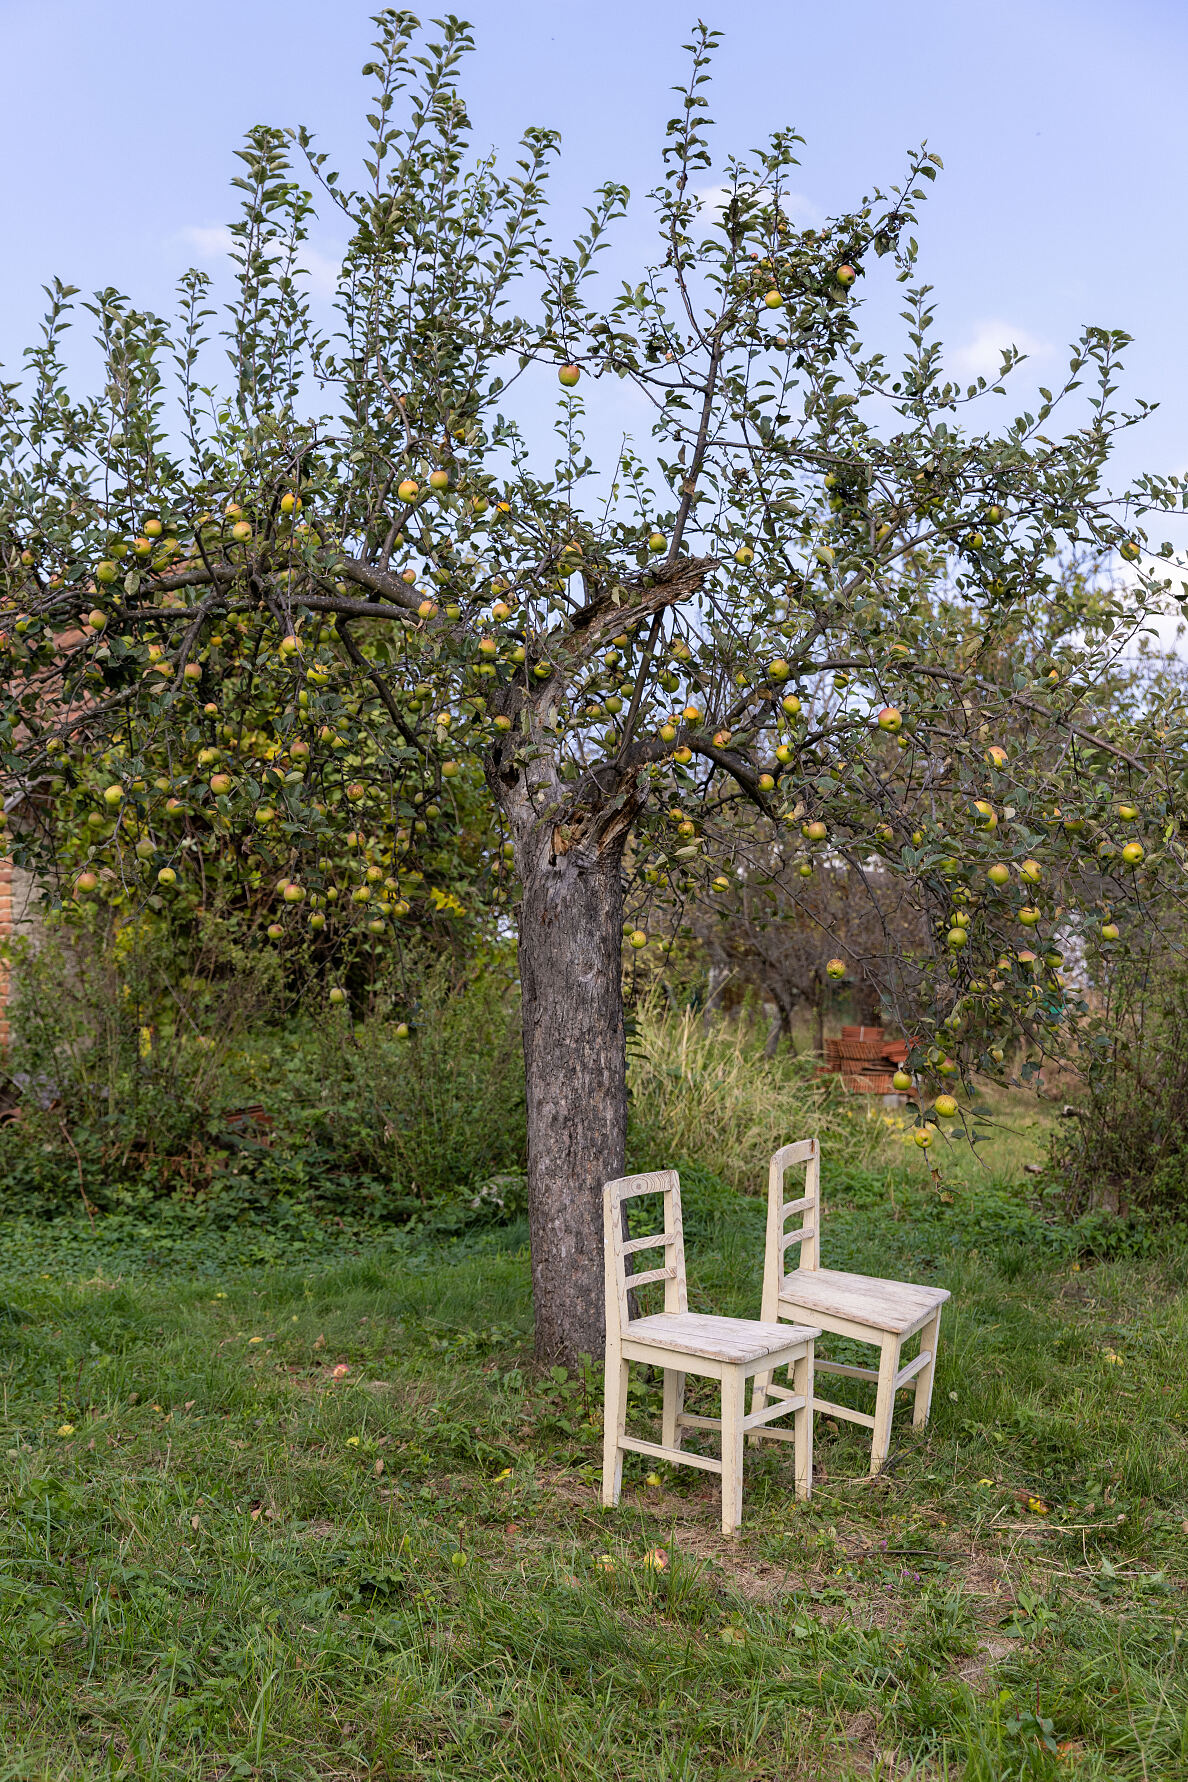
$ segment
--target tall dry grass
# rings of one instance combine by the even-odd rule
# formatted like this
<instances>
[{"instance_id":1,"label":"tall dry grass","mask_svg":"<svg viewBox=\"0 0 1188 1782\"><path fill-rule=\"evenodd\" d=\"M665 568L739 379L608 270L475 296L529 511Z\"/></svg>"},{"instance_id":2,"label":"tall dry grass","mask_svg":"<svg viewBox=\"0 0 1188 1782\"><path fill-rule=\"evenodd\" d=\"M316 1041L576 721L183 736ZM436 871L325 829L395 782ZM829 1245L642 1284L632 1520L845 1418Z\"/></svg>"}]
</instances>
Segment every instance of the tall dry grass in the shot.
<instances>
[{"instance_id":1,"label":"tall dry grass","mask_svg":"<svg viewBox=\"0 0 1188 1782\"><path fill-rule=\"evenodd\" d=\"M848 1096L835 1079L818 1078L814 1060L790 1057L764 1058L761 1038L742 1023L720 1017L706 1027L699 1011L672 1012L650 1000L637 1007L630 1049L631 1147L633 1158L657 1165L694 1161L743 1192L766 1193L768 1157L783 1143L818 1135L829 1168L869 1167L885 1141L881 1111L868 1110L863 1099Z\"/></svg>"}]
</instances>

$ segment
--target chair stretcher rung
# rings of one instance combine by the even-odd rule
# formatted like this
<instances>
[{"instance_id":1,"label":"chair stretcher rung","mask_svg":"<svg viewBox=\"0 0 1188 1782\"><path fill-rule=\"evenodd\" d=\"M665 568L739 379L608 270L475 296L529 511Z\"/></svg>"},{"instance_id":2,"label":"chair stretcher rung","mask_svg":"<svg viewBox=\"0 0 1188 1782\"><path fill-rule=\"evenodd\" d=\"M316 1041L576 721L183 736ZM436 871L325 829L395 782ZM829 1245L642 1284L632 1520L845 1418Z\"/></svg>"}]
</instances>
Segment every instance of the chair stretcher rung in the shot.
<instances>
[{"instance_id":1,"label":"chair stretcher rung","mask_svg":"<svg viewBox=\"0 0 1188 1782\"><path fill-rule=\"evenodd\" d=\"M744 1430L749 1431L768 1423L774 1419L789 1415L803 1408L805 1402L803 1395L788 1395L787 1399L783 1395L775 1405L769 1405L746 1416L743 1421Z\"/></svg>"},{"instance_id":2,"label":"chair stretcher rung","mask_svg":"<svg viewBox=\"0 0 1188 1782\"><path fill-rule=\"evenodd\" d=\"M777 1440L790 1442L795 1440L796 1433L795 1428L766 1426L757 1428L751 1432L758 1440Z\"/></svg>"},{"instance_id":3,"label":"chair stretcher rung","mask_svg":"<svg viewBox=\"0 0 1188 1782\"><path fill-rule=\"evenodd\" d=\"M654 1236L640 1237L628 1240L622 1244L621 1253L625 1256L647 1249L664 1247L673 1241L673 1235L669 1233L662 1233Z\"/></svg>"},{"instance_id":4,"label":"chair stretcher rung","mask_svg":"<svg viewBox=\"0 0 1188 1782\"><path fill-rule=\"evenodd\" d=\"M723 1464L720 1460L679 1449L669 1448L663 1445L625 1436L619 1443L620 1448L652 1458L662 1459L672 1463L689 1465L711 1472L721 1473Z\"/></svg>"},{"instance_id":5,"label":"chair stretcher rung","mask_svg":"<svg viewBox=\"0 0 1188 1782\"><path fill-rule=\"evenodd\" d=\"M814 1397L813 1404L815 1412L833 1415L862 1425L873 1430L875 1425L874 1417L839 1404Z\"/></svg>"},{"instance_id":6,"label":"chair stretcher rung","mask_svg":"<svg viewBox=\"0 0 1188 1782\"><path fill-rule=\"evenodd\" d=\"M651 1269L638 1274L629 1275L625 1279L625 1284L630 1291L656 1281L676 1279L677 1269L675 1265L670 1266Z\"/></svg>"},{"instance_id":7,"label":"chair stretcher rung","mask_svg":"<svg viewBox=\"0 0 1188 1782\"><path fill-rule=\"evenodd\" d=\"M923 1350L910 1362L905 1365L895 1376L895 1389L908 1382L932 1360L932 1353L926 1350Z\"/></svg>"},{"instance_id":8,"label":"chair stretcher rung","mask_svg":"<svg viewBox=\"0 0 1188 1782\"><path fill-rule=\"evenodd\" d=\"M878 1370L855 1364L843 1364L819 1358L815 1360L815 1370L831 1373L849 1378L877 1381L879 1377Z\"/></svg>"}]
</instances>

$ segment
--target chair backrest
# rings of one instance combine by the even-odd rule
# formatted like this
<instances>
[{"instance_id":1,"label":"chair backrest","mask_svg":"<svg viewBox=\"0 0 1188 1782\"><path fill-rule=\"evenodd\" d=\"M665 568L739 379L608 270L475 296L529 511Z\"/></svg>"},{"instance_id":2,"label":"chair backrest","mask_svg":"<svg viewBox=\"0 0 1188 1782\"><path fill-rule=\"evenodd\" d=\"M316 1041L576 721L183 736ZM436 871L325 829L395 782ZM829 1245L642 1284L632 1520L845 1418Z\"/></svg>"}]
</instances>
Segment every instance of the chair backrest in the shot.
<instances>
[{"instance_id":1,"label":"chair backrest","mask_svg":"<svg viewBox=\"0 0 1188 1782\"><path fill-rule=\"evenodd\" d=\"M621 1331L629 1322L628 1293L653 1282L664 1281L664 1312L683 1312L687 1310L687 1292L679 1177L675 1170L667 1170L614 1179L604 1185L604 1241L607 1331L609 1335ZM658 1193L663 1196L663 1231L653 1235L628 1237L625 1230L624 1203L639 1196ZM627 1275L627 1257L663 1248L664 1264Z\"/></svg>"},{"instance_id":2,"label":"chair backrest","mask_svg":"<svg viewBox=\"0 0 1188 1782\"><path fill-rule=\"evenodd\" d=\"M819 1140L812 1138L783 1146L771 1157L769 1169L768 1208L762 1315L764 1319L776 1317L776 1303L785 1274L791 1272L784 1263L788 1249L797 1248L796 1268L811 1271L819 1266L820 1204L819 1171ZM801 1168L804 1176L795 1183L803 1191L793 1198L786 1198L785 1181L788 1170ZM786 1229L787 1221L798 1217L800 1223L790 1231Z\"/></svg>"}]
</instances>

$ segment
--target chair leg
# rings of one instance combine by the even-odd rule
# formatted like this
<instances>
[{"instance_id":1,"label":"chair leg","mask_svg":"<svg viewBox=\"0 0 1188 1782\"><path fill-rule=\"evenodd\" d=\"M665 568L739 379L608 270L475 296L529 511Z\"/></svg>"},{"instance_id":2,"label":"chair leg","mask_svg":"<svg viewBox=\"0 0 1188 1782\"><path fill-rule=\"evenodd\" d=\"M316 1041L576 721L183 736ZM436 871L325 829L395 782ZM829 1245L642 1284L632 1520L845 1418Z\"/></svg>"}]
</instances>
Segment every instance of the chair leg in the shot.
<instances>
[{"instance_id":1,"label":"chair leg","mask_svg":"<svg viewBox=\"0 0 1188 1782\"><path fill-rule=\"evenodd\" d=\"M662 1442L664 1446L679 1449L682 1445L682 1433L679 1420L684 1408L685 1374L675 1369L665 1368L663 1377Z\"/></svg>"},{"instance_id":2,"label":"chair leg","mask_svg":"<svg viewBox=\"0 0 1188 1782\"><path fill-rule=\"evenodd\" d=\"M871 1476L877 1475L885 1464L889 1450L895 1393L894 1382L899 1362L902 1340L891 1334L884 1334L882 1341L877 1389L870 1469Z\"/></svg>"},{"instance_id":3,"label":"chair leg","mask_svg":"<svg viewBox=\"0 0 1188 1782\"><path fill-rule=\"evenodd\" d=\"M605 1507L614 1507L620 1502L623 1460L622 1440L624 1435L628 1392L628 1362L616 1351L607 1354L604 1383L604 1425L602 1502Z\"/></svg>"},{"instance_id":4,"label":"chair leg","mask_svg":"<svg viewBox=\"0 0 1188 1782\"><path fill-rule=\"evenodd\" d=\"M814 1383L814 1344L811 1339L806 1345L804 1355L795 1362L792 1369L793 1392L804 1398L804 1406L794 1413L795 1490L798 1498L807 1499L811 1496L812 1484L814 1414L813 1407Z\"/></svg>"},{"instance_id":5,"label":"chair leg","mask_svg":"<svg viewBox=\"0 0 1188 1782\"><path fill-rule=\"evenodd\" d=\"M939 1339L941 1312L939 1307L934 1318L921 1332L921 1345L931 1352L931 1359L916 1377L915 1385L913 1415L913 1427L917 1429L924 1427L929 1418Z\"/></svg>"},{"instance_id":6,"label":"chair leg","mask_svg":"<svg viewBox=\"0 0 1188 1782\"><path fill-rule=\"evenodd\" d=\"M768 1401L768 1392L773 1376L773 1370L768 1369L754 1375L752 1379L751 1408L752 1414L765 1408ZM763 1438L760 1430L753 1430L749 1438L751 1447L760 1447Z\"/></svg>"},{"instance_id":7,"label":"chair leg","mask_svg":"<svg viewBox=\"0 0 1188 1782\"><path fill-rule=\"evenodd\" d=\"M734 1534L741 1525L742 1515L745 1379L741 1367L730 1366L724 1369L721 1386L722 1527L725 1534Z\"/></svg>"}]
</instances>

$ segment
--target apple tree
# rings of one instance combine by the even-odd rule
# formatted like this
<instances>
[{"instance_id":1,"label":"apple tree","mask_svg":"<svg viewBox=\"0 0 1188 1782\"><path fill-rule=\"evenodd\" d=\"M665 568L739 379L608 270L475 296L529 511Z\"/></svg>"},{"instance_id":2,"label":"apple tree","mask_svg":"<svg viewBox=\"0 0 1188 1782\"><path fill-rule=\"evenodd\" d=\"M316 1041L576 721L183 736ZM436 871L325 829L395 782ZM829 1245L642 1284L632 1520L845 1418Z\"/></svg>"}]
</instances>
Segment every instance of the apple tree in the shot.
<instances>
[{"instance_id":1,"label":"apple tree","mask_svg":"<svg viewBox=\"0 0 1188 1782\"><path fill-rule=\"evenodd\" d=\"M426 892L422 855L453 816L453 789L488 799L495 818L488 870L514 881L527 1074L532 1262L538 1349L546 1357L596 1349L602 1329L601 1182L623 1171L627 1117L622 979L625 861L680 894L711 880L759 831L784 870L825 856L903 883L930 936L908 1009L921 1085L995 1064L1013 1032L1039 1057L1057 1044L1068 1010L1056 943L1080 910L1126 912L1177 846L1183 714L1093 711L1092 691L1140 620L1156 583L1099 584L1041 661L1015 643L1070 598L1062 559L1139 555L1141 510L1180 500L1170 483L1148 481L1127 508L1101 484L1114 433L1135 419L1114 406L1122 335L1086 328L1062 387L1003 427L980 419L1002 386L947 378L912 230L939 158L921 148L901 180L820 229L794 227L785 194L798 138L782 130L760 151L711 166L707 90L714 35L699 27L651 203L658 242L651 264L624 267L613 242L629 193L603 185L573 245L553 245L545 206L555 135L530 129L510 170L472 149L458 72L470 32L451 18L427 42L409 13L378 14L364 178L344 181L308 132L256 127L244 144L224 374L212 362L212 292L202 273L187 273L174 326L105 289L89 302L105 370L95 393L72 395L64 347L75 291L55 283L44 332L0 410L0 538L4 665L3 774L24 811L11 845L65 895L100 898L111 881L166 898L206 853L235 854L277 885L276 926L326 912L392 934ZM348 236L332 331L319 330L300 272L316 201ZM54 880L56 799L103 764L94 846L70 881ZM902 296L903 359L863 344L860 296L881 281ZM626 387L642 436L609 454L587 449L606 391ZM170 829L171 800L186 805L186 835Z\"/></svg>"}]
</instances>

